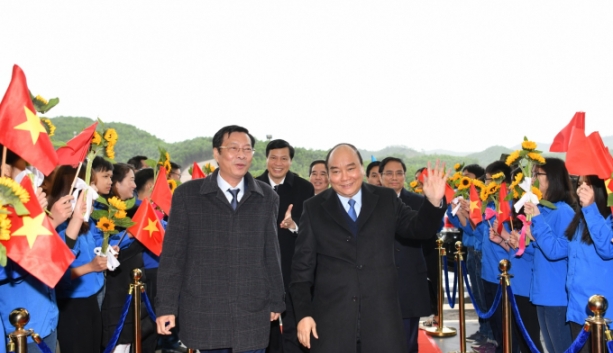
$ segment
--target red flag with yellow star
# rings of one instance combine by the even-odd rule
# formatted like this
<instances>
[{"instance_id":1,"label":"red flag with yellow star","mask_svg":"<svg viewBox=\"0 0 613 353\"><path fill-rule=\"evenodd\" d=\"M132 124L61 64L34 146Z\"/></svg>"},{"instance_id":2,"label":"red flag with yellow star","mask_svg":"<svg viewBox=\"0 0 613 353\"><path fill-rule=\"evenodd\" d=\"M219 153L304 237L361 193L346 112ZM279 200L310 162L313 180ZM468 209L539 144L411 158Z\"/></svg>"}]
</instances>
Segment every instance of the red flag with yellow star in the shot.
<instances>
[{"instance_id":1,"label":"red flag with yellow star","mask_svg":"<svg viewBox=\"0 0 613 353\"><path fill-rule=\"evenodd\" d=\"M194 162L194 164L192 168L192 180L203 178L206 178L206 176L203 172L199 165L198 166L197 162Z\"/></svg>"},{"instance_id":2,"label":"red flag with yellow star","mask_svg":"<svg viewBox=\"0 0 613 353\"><path fill-rule=\"evenodd\" d=\"M499 208L497 216L498 222L498 228L497 230L499 234L502 232L503 222L510 220L511 214L511 207L509 201L505 200L507 197L508 192L506 183L502 182L499 192Z\"/></svg>"},{"instance_id":3,"label":"red flag with yellow star","mask_svg":"<svg viewBox=\"0 0 613 353\"><path fill-rule=\"evenodd\" d=\"M126 230L138 240L148 249L153 253L158 256L161 254L163 241L165 232L163 227L156 214L151 204L147 198L145 198L135 213L131 220L136 224Z\"/></svg>"},{"instance_id":4,"label":"red flag with yellow star","mask_svg":"<svg viewBox=\"0 0 613 353\"><path fill-rule=\"evenodd\" d=\"M57 151L58 158L61 165L70 165L76 168L79 163L84 161L91 144L92 138L96 129L98 122L96 122L85 129L76 136L67 142L65 146L60 147Z\"/></svg>"},{"instance_id":5,"label":"red flag with yellow star","mask_svg":"<svg viewBox=\"0 0 613 353\"><path fill-rule=\"evenodd\" d=\"M22 180L21 184L30 195L30 200L24 204L31 214L21 217L10 207L8 209L11 213L9 217L11 223L10 234L10 239L2 241L6 249L9 258L49 287L53 288L64 274L74 260L75 256L55 230L51 222L39 204L30 179L26 177Z\"/></svg>"},{"instance_id":6,"label":"red flag with yellow star","mask_svg":"<svg viewBox=\"0 0 613 353\"><path fill-rule=\"evenodd\" d=\"M12 79L0 105L0 143L21 157L46 175L50 174L58 163L58 158L51 141L45 129L38 116L31 100L24 73L19 66L14 65Z\"/></svg>"},{"instance_id":7,"label":"red flag with yellow star","mask_svg":"<svg viewBox=\"0 0 613 353\"><path fill-rule=\"evenodd\" d=\"M151 194L151 200L156 203L165 214L168 215L170 214L171 203L172 199L172 193L168 184L166 171L164 167L161 167L160 169Z\"/></svg>"},{"instance_id":8,"label":"red flag with yellow star","mask_svg":"<svg viewBox=\"0 0 613 353\"><path fill-rule=\"evenodd\" d=\"M474 225L479 224L483 219L482 213L481 211L482 203L476 190L475 186L471 184L469 197L470 205L469 215L470 219Z\"/></svg>"}]
</instances>

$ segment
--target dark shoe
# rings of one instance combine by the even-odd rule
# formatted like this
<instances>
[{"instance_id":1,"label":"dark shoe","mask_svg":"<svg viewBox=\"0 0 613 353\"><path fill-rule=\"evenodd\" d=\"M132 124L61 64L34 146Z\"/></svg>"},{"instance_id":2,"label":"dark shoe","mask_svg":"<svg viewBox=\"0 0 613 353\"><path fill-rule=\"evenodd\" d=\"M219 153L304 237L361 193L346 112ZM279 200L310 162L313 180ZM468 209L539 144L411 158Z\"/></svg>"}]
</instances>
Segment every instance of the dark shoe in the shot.
<instances>
[{"instance_id":1,"label":"dark shoe","mask_svg":"<svg viewBox=\"0 0 613 353\"><path fill-rule=\"evenodd\" d=\"M481 340L481 339L485 337L478 331L469 336L467 338L466 336L466 341L469 342L476 342Z\"/></svg>"}]
</instances>

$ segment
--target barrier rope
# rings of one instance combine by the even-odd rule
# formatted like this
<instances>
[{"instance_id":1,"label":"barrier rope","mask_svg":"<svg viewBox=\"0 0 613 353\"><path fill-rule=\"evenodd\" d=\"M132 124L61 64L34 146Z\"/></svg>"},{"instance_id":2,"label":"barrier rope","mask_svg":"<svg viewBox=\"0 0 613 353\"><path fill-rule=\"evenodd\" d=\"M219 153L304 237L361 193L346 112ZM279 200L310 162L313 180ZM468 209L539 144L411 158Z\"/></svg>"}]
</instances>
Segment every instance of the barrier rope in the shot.
<instances>
[{"instance_id":1,"label":"barrier rope","mask_svg":"<svg viewBox=\"0 0 613 353\"><path fill-rule=\"evenodd\" d=\"M105 349L103 353L111 353L115 348L124 325L131 303L133 296L134 295L130 292L127 297L122 310L122 314L120 318L119 322L113 335L111 339Z\"/></svg>"},{"instance_id":2,"label":"barrier rope","mask_svg":"<svg viewBox=\"0 0 613 353\"><path fill-rule=\"evenodd\" d=\"M444 269L445 287L449 305L453 309L455 305L457 290L458 279L457 272L454 277L453 296L453 298L450 294L449 290L448 269L447 258L445 255L443 258Z\"/></svg>"},{"instance_id":3,"label":"barrier rope","mask_svg":"<svg viewBox=\"0 0 613 353\"><path fill-rule=\"evenodd\" d=\"M607 344L608 351L609 353L613 353L613 341L608 341Z\"/></svg>"},{"instance_id":4,"label":"barrier rope","mask_svg":"<svg viewBox=\"0 0 613 353\"><path fill-rule=\"evenodd\" d=\"M580 351L585 344L588 339L590 335L590 331L588 328L586 331L585 325L575 340L571 345L564 353L576 353Z\"/></svg>"},{"instance_id":5,"label":"barrier rope","mask_svg":"<svg viewBox=\"0 0 613 353\"><path fill-rule=\"evenodd\" d=\"M484 313L480 310L474 297L471 289L470 284L467 273L466 264L464 260L462 260L461 263L464 281L465 282L467 291L470 297L476 312L481 319L489 319L493 314L500 303L502 295L502 290L500 285L498 285L497 291L492 305L488 312Z\"/></svg>"},{"instance_id":6,"label":"barrier rope","mask_svg":"<svg viewBox=\"0 0 613 353\"><path fill-rule=\"evenodd\" d=\"M532 353L540 353L531 338L525 327L522 319L521 318L511 286L507 286L507 291L512 310L516 321L522 335Z\"/></svg>"},{"instance_id":7,"label":"barrier rope","mask_svg":"<svg viewBox=\"0 0 613 353\"><path fill-rule=\"evenodd\" d=\"M35 342L42 353L52 353L50 349L47 345L41 338L38 334L34 333L33 332L32 337L33 341Z\"/></svg>"},{"instance_id":8,"label":"barrier rope","mask_svg":"<svg viewBox=\"0 0 613 353\"><path fill-rule=\"evenodd\" d=\"M157 318L154 312L149 299L145 291L142 291L141 294L141 298L142 300L145 304L146 309L150 318L151 318L155 323Z\"/></svg>"}]
</instances>

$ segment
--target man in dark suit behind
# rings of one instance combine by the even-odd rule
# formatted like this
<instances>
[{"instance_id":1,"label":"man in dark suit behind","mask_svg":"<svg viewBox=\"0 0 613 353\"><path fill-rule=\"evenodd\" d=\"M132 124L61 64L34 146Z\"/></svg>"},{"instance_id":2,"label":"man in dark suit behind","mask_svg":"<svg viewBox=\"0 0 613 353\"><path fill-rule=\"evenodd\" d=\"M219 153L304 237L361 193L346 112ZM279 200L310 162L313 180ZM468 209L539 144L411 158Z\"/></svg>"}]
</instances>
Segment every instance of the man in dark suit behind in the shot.
<instances>
[{"instance_id":1,"label":"man in dark suit behind","mask_svg":"<svg viewBox=\"0 0 613 353\"><path fill-rule=\"evenodd\" d=\"M418 353L418 334L420 317L431 315L431 307L427 275L427 268L422 249L422 241L418 240L396 238L394 249L396 266L398 271L399 287L399 297L404 327L409 353ZM419 210L425 200L424 196L404 190L406 166L400 158L388 157L381 161L379 168L381 176L382 185L392 189L404 204L415 210ZM433 233L430 238L434 239Z\"/></svg>"},{"instance_id":2,"label":"man in dark suit behind","mask_svg":"<svg viewBox=\"0 0 613 353\"><path fill-rule=\"evenodd\" d=\"M398 353L407 351L398 294L398 277L393 254L395 237L423 239L435 233L445 212L444 194L446 177L443 166L430 169L424 184L424 190L427 200L417 212L401 202L393 190L363 183L364 171L360 154L355 147L349 144L340 144L331 149L326 159L332 188L306 201L301 219L292 268L292 282L290 287L298 326L298 339L314 353L328 352L333 353L377 352Z\"/></svg>"},{"instance_id":3,"label":"man in dark suit behind","mask_svg":"<svg viewBox=\"0 0 613 353\"><path fill-rule=\"evenodd\" d=\"M176 317L180 315L181 323L180 338L188 347L198 349L202 352L263 353L269 341L270 321L276 321L285 308L277 230L278 195L267 185L254 179L248 172L253 156L255 140L245 128L233 125L222 128L213 136L213 153L219 167L210 177L187 182L178 187L175 192L158 271L158 282L156 306L158 316L156 322L159 334L168 335L175 324Z\"/></svg>"},{"instance_id":4,"label":"man in dark suit behind","mask_svg":"<svg viewBox=\"0 0 613 353\"><path fill-rule=\"evenodd\" d=\"M276 190L279 197L279 207L277 223L278 227L278 234L281 256L281 266L286 292L291 279L291 266L298 226L303 209L303 202L314 195L314 188L310 182L290 171L291 166L294 155L294 148L285 140L277 139L269 142L266 148L267 170L256 179L268 184ZM304 351L297 339L295 318L290 294L285 296L286 310L282 315L283 333L280 332L279 321L271 322L270 340L267 352L272 353L299 353Z\"/></svg>"}]
</instances>

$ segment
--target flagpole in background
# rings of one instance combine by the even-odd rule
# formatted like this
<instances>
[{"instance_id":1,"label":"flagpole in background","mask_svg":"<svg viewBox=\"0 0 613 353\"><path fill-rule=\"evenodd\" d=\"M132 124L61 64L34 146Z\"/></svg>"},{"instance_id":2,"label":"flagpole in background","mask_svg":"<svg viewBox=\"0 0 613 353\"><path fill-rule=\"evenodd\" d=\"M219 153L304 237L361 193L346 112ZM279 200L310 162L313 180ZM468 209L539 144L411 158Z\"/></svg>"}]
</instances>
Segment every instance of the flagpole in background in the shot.
<instances>
[{"instance_id":1,"label":"flagpole in background","mask_svg":"<svg viewBox=\"0 0 613 353\"><path fill-rule=\"evenodd\" d=\"M6 165L7 147L5 146L3 146L2 157L2 162L1 166L0 177L3 177L4 175L5 165Z\"/></svg>"},{"instance_id":2,"label":"flagpole in background","mask_svg":"<svg viewBox=\"0 0 613 353\"><path fill-rule=\"evenodd\" d=\"M76 172L75 176L72 183L68 193L68 195L71 195L76 184L79 174L80 170L82 166L83 162L79 162Z\"/></svg>"}]
</instances>

